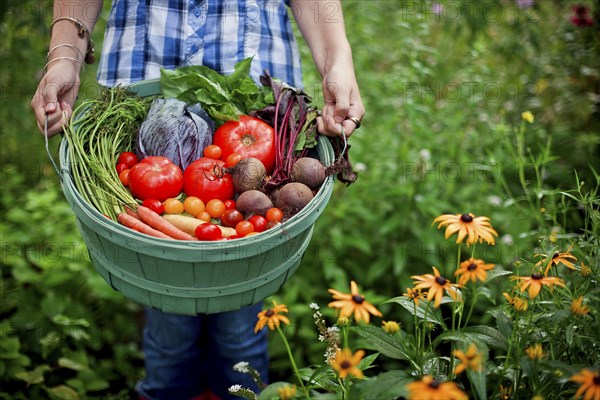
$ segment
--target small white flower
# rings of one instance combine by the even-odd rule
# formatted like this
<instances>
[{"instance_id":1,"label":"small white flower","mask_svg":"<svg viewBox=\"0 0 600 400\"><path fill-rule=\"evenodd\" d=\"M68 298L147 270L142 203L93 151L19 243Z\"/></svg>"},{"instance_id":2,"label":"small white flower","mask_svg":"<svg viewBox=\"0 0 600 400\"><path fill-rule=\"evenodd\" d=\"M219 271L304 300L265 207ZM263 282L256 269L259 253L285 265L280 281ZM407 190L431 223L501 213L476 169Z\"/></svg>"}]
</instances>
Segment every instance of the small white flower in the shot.
<instances>
[{"instance_id":1,"label":"small white flower","mask_svg":"<svg viewBox=\"0 0 600 400\"><path fill-rule=\"evenodd\" d=\"M243 387L241 385L237 384L235 385L233 385L227 390L231 393L235 393L243 389Z\"/></svg>"},{"instance_id":2,"label":"small white flower","mask_svg":"<svg viewBox=\"0 0 600 400\"><path fill-rule=\"evenodd\" d=\"M501 242L506 245L510 245L514 244L514 240L512 236L513 235L507 234L503 235L502 235L500 239Z\"/></svg>"},{"instance_id":3,"label":"small white flower","mask_svg":"<svg viewBox=\"0 0 600 400\"><path fill-rule=\"evenodd\" d=\"M248 365L249 367L249 363L245 361L241 361L237 363L233 366L233 368L234 370L241 373L247 373L249 372Z\"/></svg>"},{"instance_id":4,"label":"small white flower","mask_svg":"<svg viewBox=\"0 0 600 400\"><path fill-rule=\"evenodd\" d=\"M320 311L316 311L313 315L313 318L315 319L319 319L323 316L322 315Z\"/></svg>"},{"instance_id":5,"label":"small white flower","mask_svg":"<svg viewBox=\"0 0 600 400\"><path fill-rule=\"evenodd\" d=\"M421 149L419 152L419 157L425 161L427 161L431 159L431 153L429 149Z\"/></svg>"},{"instance_id":6,"label":"small white flower","mask_svg":"<svg viewBox=\"0 0 600 400\"><path fill-rule=\"evenodd\" d=\"M319 335L318 338L318 340L322 342L325 341L325 337L323 335Z\"/></svg>"},{"instance_id":7,"label":"small white flower","mask_svg":"<svg viewBox=\"0 0 600 400\"><path fill-rule=\"evenodd\" d=\"M311 304L310 302L309 308L313 309L314 310L319 310L319 308L320 308L318 304L314 302L312 302Z\"/></svg>"},{"instance_id":8,"label":"small white flower","mask_svg":"<svg viewBox=\"0 0 600 400\"><path fill-rule=\"evenodd\" d=\"M355 164L354 169L357 172L363 172L367 170L367 165L361 162L359 162Z\"/></svg>"},{"instance_id":9,"label":"small white flower","mask_svg":"<svg viewBox=\"0 0 600 400\"><path fill-rule=\"evenodd\" d=\"M502 200L499 196L493 195L489 195L488 198L489 203L494 206L499 206L502 204Z\"/></svg>"}]
</instances>

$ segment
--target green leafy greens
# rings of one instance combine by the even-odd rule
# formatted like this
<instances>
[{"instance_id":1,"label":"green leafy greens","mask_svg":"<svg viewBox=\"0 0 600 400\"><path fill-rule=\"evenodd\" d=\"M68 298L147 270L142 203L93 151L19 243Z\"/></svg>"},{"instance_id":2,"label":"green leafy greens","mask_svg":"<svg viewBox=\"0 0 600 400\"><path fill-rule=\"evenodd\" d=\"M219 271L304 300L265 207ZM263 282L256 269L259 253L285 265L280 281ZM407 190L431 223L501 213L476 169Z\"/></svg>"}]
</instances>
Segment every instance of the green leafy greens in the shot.
<instances>
[{"instance_id":1,"label":"green leafy greens","mask_svg":"<svg viewBox=\"0 0 600 400\"><path fill-rule=\"evenodd\" d=\"M240 115L246 115L255 110L261 109L274 102L272 90L256 84L249 75L251 66L252 58L246 58L235 65L234 72L228 75L223 75L206 66L188 66L170 70L162 69L160 82L162 95L166 98L173 97L191 104L200 103L203 108L217 124L229 120L238 120Z\"/></svg>"}]
</instances>

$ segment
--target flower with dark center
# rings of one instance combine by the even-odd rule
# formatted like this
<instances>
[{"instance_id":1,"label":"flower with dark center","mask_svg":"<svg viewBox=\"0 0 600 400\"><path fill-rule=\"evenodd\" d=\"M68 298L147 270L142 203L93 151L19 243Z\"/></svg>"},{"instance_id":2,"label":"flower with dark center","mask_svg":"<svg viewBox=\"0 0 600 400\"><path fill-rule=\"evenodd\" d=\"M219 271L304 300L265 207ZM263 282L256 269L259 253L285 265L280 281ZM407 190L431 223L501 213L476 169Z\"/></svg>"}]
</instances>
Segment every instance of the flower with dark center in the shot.
<instances>
[{"instance_id":1,"label":"flower with dark center","mask_svg":"<svg viewBox=\"0 0 600 400\"><path fill-rule=\"evenodd\" d=\"M560 264L566 265L565 266L570 269L575 270L577 269L571 260L577 260L577 258L570 253L570 251L573 245L572 245L564 252L554 252L550 258L545 254L538 254L535 256L544 256L541 260L536 263L536 266L541 265L546 265L544 272L544 274L547 274L549 270L553 265L557 266Z\"/></svg>"},{"instance_id":2,"label":"flower with dark center","mask_svg":"<svg viewBox=\"0 0 600 400\"><path fill-rule=\"evenodd\" d=\"M457 375L468 369L475 371L481 370L481 356L478 351L477 346L472 342L466 352L459 350L454 350L454 356L461 362L455 368L454 373Z\"/></svg>"},{"instance_id":3,"label":"flower with dark center","mask_svg":"<svg viewBox=\"0 0 600 400\"><path fill-rule=\"evenodd\" d=\"M365 352L362 350L358 350L354 355L349 348L345 348L342 350L337 349L335 356L330 363L331 367L337 372L339 377L343 379L347 377L348 375L352 375L358 378L362 378L364 373L357 367L364 356Z\"/></svg>"},{"instance_id":4,"label":"flower with dark center","mask_svg":"<svg viewBox=\"0 0 600 400\"><path fill-rule=\"evenodd\" d=\"M426 375L420 381L416 381L406 385L408 392L408 400L437 400L441 399L448 400L464 400L468 399L467 394L462 391L456 383L452 382L442 382L435 379L431 375Z\"/></svg>"},{"instance_id":5,"label":"flower with dark center","mask_svg":"<svg viewBox=\"0 0 600 400\"><path fill-rule=\"evenodd\" d=\"M279 313L284 313L288 312L287 306L283 304L279 305L273 300L273 307L266 310L264 310L257 314L258 319L257 323L255 327L255 333L257 333L265 327L265 325L268 325L269 329L273 330L280 325L281 321L282 322L289 325L289 319L285 316Z\"/></svg>"},{"instance_id":6,"label":"flower with dark center","mask_svg":"<svg viewBox=\"0 0 600 400\"><path fill-rule=\"evenodd\" d=\"M403 294L403 296L413 300L416 306L418 306L418 304L419 300L423 298L423 295L420 289L415 289L407 288L407 290L405 294Z\"/></svg>"},{"instance_id":7,"label":"flower with dark center","mask_svg":"<svg viewBox=\"0 0 600 400\"><path fill-rule=\"evenodd\" d=\"M600 398L600 371L588 369L587 368L582 370L578 373L571 377L570 380L576 382L580 383L581 385L575 394L574 398L578 398L591 399L596 400Z\"/></svg>"},{"instance_id":8,"label":"flower with dark center","mask_svg":"<svg viewBox=\"0 0 600 400\"><path fill-rule=\"evenodd\" d=\"M339 317L350 317L352 314L357 322L363 321L369 324L370 320L370 314L380 317L382 316L381 312L367 301L366 301L364 296L359 293L357 284L353 281L351 281L351 294L346 294L333 289L328 290L332 294L335 301L330 302L328 306L334 308L339 309Z\"/></svg>"},{"instance_id":9,"label":"flower with dark center","mask_svg":"<svg viewBox=\"0 0 600 400\"><path fill-rule=\"evenodd\" d=\"M414 290L423 289L428 289L427 296L427 300L435 299L434 305L436 308L440 305L444 292L448 293L455 302L461 296L457 289L459 285L450 283L447 279L440 275L440 274L436 267L433 267L434 275L430 274L412 276L411 278L415 280Z\"/></svg>"},{"instance_id":10,"label":"flower with dark center","mask_svg":"<svg viewBox=\"0 0 600 400\"><path fill-rule=\"evenodd\" d=\"M573 314L578 315L585 315L589 314L590 310L589 306L583 304L584 299L582 295L577 298L572 300L571 305L570 307Z\"/></svg>"},{"instance_id":11,"label":"flower with dark center","mask_svg":"<svg viewBox=\"0 0 600 400\"><path fill-rule=\"evenodd\" d=\"M498 236L497 232L493 229L488 218L483 216L476 217L473 213L467 213L465 214L444 214L434 219L434 224L439 222L438 229L446 226L445 235L446 239L457 232L457 244L461 243L466 238L467 247L472 244L486 242L491 245L495 244L494 236Z\"/></svg>"},{"instance_id":12,"label":"flower with dark center","mask_svg":"<svg viewBox=\"0 0 600 400\"><path fill-rule=\"evenodd\" d=\"M518 280L517 284L521 292L525 292L527 289L530 299L535 298L540 292L544 285L548 287L548 288L552 289L554 285L565 287L565 283L561 279L557 277L549 277L545 276L538 272L537 272L528 277L510 277L514 280Z\"/></svg>"}]
</instances>

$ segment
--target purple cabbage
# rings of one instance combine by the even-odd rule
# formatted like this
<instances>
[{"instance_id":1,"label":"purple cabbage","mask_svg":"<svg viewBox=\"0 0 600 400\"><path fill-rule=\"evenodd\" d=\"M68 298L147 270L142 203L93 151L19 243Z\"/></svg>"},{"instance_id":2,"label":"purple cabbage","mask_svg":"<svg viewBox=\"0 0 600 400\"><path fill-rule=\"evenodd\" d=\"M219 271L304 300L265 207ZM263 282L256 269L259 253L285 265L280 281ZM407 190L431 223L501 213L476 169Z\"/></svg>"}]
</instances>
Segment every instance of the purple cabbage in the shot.
<instances>
[{"instance_id":1,"label":"purple cabbage","mask_svg":"<svg viewBox=\"0 0 600 400\"><path fill-rule=\"evenodd\" d=\"M135 148L136 155L141 159L148 156L162 156L170 159L183 170L194 161L202 156L204 148L211 144L215 128L214 123L205 111L197 104L190 105L174 98L165 99L157 98L152 103L147 116L141 126L136 139Z\"/></svg>"}]
</instances>

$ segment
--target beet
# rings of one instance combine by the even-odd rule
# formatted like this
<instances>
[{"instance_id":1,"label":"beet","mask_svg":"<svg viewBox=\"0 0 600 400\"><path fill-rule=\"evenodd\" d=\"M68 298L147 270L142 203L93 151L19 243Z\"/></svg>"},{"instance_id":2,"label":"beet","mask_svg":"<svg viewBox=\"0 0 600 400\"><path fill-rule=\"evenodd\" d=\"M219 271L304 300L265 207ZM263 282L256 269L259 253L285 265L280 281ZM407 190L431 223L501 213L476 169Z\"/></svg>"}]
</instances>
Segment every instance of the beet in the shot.
<instances>
[{"instance_id":1,"label":"beet","mask_svg":"<svg viewBox=\"0 0 600 400\"><path fill-rule=\"evenodd\" d=\"M239 195L238 199L236 201L236 206L239 211L243 213L246 219L254 215L265 215L268 209L273 207L273 204L269 197L261 191L255 189L246 191Z\"/></svg>"},{"instance_id":2,"label":"beet","mask_svg":"<svg viewBox=\"0 0 600 400\"><path fill-rule=\"evenodd\" d=\"M266 170L263 163L259 160L255 158L249 157L250 158L245 158L240 161L233 167L227 169L227 172L232 174L234 189L237 194L241 194L249 190L258 190L262 188L265 182L266 176Z\"/></svg>"},{"instance_id":3,"label":"beet","mask_svg":"<svg viewBox=\"0 0 600 400\"><path fill-rule=\"evenodd\" d=\"M284 213L286 217L290 217L298 212L308 204L313 197L313 192L307 185L297 182L292 182L284 185L278 192L276 202L276 207L280 208Z\"/></svg>"},{"instance_id":4,"label":"beet","mask_svg":"<svg viewBox=\"0 0 600 400\"><path fill-rule=\"evenodd\" d=\"M321 186L325 179L326 175L326 170L322 163L317 159L310 157L302 157L295 162L292 168L290 176L292 181L302 183L314 190Z\"/></svg>"}]
</instances>

